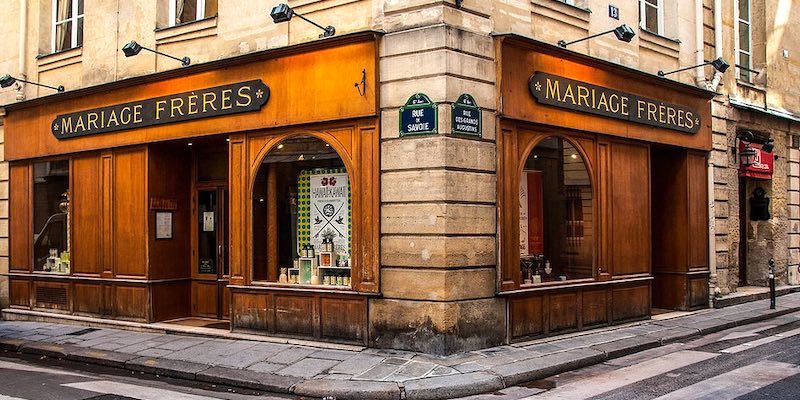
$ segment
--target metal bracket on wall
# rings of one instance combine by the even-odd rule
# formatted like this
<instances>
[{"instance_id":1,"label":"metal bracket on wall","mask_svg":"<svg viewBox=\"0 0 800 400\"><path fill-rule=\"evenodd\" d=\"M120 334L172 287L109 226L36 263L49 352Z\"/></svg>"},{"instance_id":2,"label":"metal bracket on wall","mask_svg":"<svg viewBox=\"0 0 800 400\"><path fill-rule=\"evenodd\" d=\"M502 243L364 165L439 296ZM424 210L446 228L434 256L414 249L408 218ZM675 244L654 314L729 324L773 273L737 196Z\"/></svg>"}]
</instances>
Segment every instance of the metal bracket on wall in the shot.
<instances>
[{"instance_id":1,"label":"metal bracket on wall","mask_svg":"<svg viewBox=\"0 0 800 400\"><path fill-rule=\"evenodd\" d=\"M457 8L461 8L461 7L463 0L455 0L455 4Z\"/></svg>"},{"instance_id":2,"label":"metal bracket on wall","mask_svg":"<svg viewBox=\"0 0 800 400\"><path fill-rule=\"evenodd\" d=\"M361 97L365 96L366 92L366 72L364 68L362 71L362 78L360 83L356 82L354 85Z\"/></svg>"}]
</instances>

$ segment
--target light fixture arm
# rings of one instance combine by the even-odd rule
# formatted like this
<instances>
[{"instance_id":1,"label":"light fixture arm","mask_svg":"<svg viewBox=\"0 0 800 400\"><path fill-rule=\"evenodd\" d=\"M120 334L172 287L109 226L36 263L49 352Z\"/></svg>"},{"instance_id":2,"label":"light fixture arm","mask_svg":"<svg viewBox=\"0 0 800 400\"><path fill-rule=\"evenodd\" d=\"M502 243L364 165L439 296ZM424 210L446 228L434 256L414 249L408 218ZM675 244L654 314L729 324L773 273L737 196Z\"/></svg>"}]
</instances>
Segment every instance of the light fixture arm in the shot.
<instances>
[{"instance_id":1,"label":"light fixture arm","mask_svg":"<svg viewBox=\"0 0 800 400\"><path fill-rule=\"evenodd\" d=\"M14 78L14 81L17 81L32 84L38 86L49 88L57 91L58 92L64 92L65 89L63 85L60 85L57 87L52 86L40 83L29 81L22 79L18 78Z\"/></svg>"},{"instance_id":2,"label":"light fixture arm","mask_svg":"<svg viewBox=\"0 0 800 400\"><path fill-rule=\"evenodd\" d=\"M186 57L180 58L151 49L147 47L142 46L141 48L145 50L147 50L156 54L164 56L178 61L182 63L182 66L189 66L191 61L189 57Z\"/></svg>"},{"instance_id":3,"label":"light fixture arm","mask_svg":"<svg viewBox=\"0 0 800 400\"><path fill-rule=\"evenodd\" d=\"M317 23L305 17L301 14L294 11L294 15L295 15L307 22L315 26L324 31L323 37L329 37L334 35L335 33L335 27L331 26L324 27Z\"/></svg>"},{"instance_id":4,"label":"light fixture arm","mask_svg":"<svg viewBox=\"0 0 800 400\"><path fill-rule=\"evenodd\" d=\"M662 77L668 75L696 68L711 64L711 61L702 64L686 67L671 71L667 72L660 70L656 73Z\"/></svg>"},{"instance_id":5,"label":"light fixture arm","mask_svg":"<svg viewBox=\"0 0 800 400\"><path fill-rule=\"evenodd\" d=\"M566 42L563 40L559 40L558 45L560 47L565 48L569 45L590 39L610 33L614 32L616 28L606 31L602 32L592 35L575 40L574 41Z\"/></svg>"},{"instance_id":6,"label":"light fixture arm","mask_svg":"<svg viewBox=\"0 0 800 400\"><path fill-rule=\"evenodd\" d=\"M682 68L667 72L660 70L657 73L658 76L663 77L667 75L692 69L708 65L712 65L715 69L721 73L723 73L727 70L729 66L725 60L721 58L717 58L717 59L700 64Z\"/></svg>"}]
</instances>

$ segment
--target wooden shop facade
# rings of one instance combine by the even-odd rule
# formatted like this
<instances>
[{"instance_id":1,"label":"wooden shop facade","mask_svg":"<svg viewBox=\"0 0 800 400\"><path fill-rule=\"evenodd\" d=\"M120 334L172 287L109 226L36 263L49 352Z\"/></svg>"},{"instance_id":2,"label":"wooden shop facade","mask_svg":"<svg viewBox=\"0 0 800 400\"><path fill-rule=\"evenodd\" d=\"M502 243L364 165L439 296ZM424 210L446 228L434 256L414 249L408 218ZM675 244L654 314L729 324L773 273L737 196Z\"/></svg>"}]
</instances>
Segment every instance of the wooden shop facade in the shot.
<instances>
[{"instance_id":1,"label":"wooden shop facade","mask_svg":"<svg viewBox=\"0 0 800 400\"><path fill-rule=\"evenodd\" d=\"M196 319L234 331L307 338L370 345L370 337L383 335L370 327L370 303L380 298L380 109L377 90L379 33L365 32L246 55L39 98L7 107L5 154L10 163L10 308L152 323ZM500 344L649 317L654 309L694 309L708 305L709 254L707 157L711 147L711 92L514 35L496 35L497 261L492 303L503 303L493 318L464 318L461 331L435 332L469 343ZM466 334L485 336L482 341L467 341ZM506 321L502 329L482 321ZM417 327L404 326L414 336Z\"/></svg>"},{"instance_id":2,"label":"wooden shop facade","mask_svg":"<svg viewBox=\"0 0 800 400\"><path fill-rule=\"evenodd\" d=\"M508 342L564 331L571 331L647 318L657 309L684 310L707 307L709 300L707 155L711 148L710 92L514 35L496 36L499 65L498 177L499 293L507 299Z\"/></svg>"},{"instance_id":3,"label":"wooden shop facade","mask_svg":"<svg viewBox=\"0 0 800 400\"><path fill-rule=\"evenodd\" d=\"M378 123L375 85L376 71L376 34L367 32L217 61L40 98L8 107L6 156L10 161L10 307L143 322L201 318L235 330L363 343L367 336L367 299L378 292Z\"/></svg>"}]
</instances>

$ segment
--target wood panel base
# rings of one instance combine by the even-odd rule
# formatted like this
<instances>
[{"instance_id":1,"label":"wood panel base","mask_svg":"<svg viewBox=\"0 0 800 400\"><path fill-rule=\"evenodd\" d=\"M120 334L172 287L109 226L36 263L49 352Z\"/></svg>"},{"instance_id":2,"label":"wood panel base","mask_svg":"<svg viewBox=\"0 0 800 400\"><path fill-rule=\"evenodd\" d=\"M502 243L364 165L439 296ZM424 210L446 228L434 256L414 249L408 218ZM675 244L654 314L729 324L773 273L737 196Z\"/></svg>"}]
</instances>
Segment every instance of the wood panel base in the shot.
<instances>
[{"instance_id":1,"label":"wood panel base","mask_svg":"<svg viewBox=\"0 0 800 400\"><path fill-rule=\"evenodd\" d=\"M269 335L312 338L312 339L366 345L368 341L367 326L368 304L367 297L361 295L349 294L310 292L312 293L283 291L266 288L234 287L231 290L231 323L233 331Z\"/></svg>"},{"instance_id":2,"label":"wood panel base","mask_svg":"<svg viewBox=\"0 0 800 400\"><path fill-rule=\"evenodd\" d=\"M650 294L651 286L650 279L640 279L633 282L615 282L611 281L596 285L555 288L551 288L508 295L509 335L509 342L517 342L534 338L616 324L624 322L649 318L650 314Z\"/></svg>"}]
</instances>

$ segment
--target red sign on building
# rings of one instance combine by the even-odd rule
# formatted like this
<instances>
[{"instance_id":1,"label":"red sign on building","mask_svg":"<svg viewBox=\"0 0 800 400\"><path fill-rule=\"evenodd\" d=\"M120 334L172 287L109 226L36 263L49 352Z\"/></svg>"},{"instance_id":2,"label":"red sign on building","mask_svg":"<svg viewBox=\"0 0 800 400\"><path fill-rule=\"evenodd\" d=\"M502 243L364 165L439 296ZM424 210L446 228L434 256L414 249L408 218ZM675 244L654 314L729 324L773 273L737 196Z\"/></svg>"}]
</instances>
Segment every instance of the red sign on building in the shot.
<instances>
[{"instance_id":1,"label":"red sign on building","mask_svg":"<svg viewBox=\"0 0 800 400\"><path fill-rule=\"evenodd\" d=\"M740 155L747 145L752 148L757 150L756 155L751 165L743 165L740 159L739 172L739 177L748 177L758 179L771 180L774 168L774 157L773 153L762 150L763 145L758 143L749 143L745 141L740 141L738 149Z\"/></svg>"}]
</instances>

